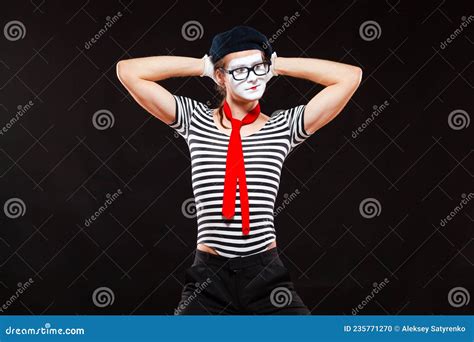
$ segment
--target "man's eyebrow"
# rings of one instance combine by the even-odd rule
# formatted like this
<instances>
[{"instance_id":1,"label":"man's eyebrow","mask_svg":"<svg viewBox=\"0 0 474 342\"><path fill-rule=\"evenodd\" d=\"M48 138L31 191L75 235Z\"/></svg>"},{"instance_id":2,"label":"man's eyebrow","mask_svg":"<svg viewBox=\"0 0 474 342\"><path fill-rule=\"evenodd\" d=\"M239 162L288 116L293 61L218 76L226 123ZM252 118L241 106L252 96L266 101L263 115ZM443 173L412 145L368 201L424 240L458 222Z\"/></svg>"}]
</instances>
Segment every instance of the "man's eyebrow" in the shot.
<instances>
[{"instance_id":1,"label":"man's eyebrow","mask_svg":"<svg viewBox=\"0 0 474 342\"><path fill-rule=\"evenodd\" d=\"M248 65L245 64L238 64L232 67L236 68L246 66ZM252 65L252 66L256 64L262 63L263 61L261 60L257 60L259 61L255 61Z\"/></svg>"}]
</instances>

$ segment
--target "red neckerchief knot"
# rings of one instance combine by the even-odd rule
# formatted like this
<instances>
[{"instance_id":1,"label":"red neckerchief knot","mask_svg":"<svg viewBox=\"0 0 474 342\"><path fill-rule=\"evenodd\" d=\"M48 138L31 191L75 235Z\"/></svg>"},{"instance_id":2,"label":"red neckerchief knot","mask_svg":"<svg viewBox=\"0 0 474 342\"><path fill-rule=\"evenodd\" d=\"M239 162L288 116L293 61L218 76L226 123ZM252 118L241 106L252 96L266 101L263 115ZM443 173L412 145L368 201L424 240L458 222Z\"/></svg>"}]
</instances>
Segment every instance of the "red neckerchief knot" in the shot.
<instances>
[{"instance_id":1,"label":"red neckerchief knot","mask_svg":"<svg viewBox=\"0 0 474 342\"><path fill-rule=\"evenodd\" d=\"M222 211L223 216L228 219L232 218L235 213L235 207L237 184L237 179L239 182L240 200L242 223L242 229L243 235L248 235L250 230L249 217L249 203L247 189L245 170L244 159L240 131L241 126L254 122L260 114L260 107L259 102L241 121L232 117L231 110L226 100L224 102L224 111L227 118L232 124L232 129L229 141L227 154L226 165Z\"/></svg>"}]
</instances>

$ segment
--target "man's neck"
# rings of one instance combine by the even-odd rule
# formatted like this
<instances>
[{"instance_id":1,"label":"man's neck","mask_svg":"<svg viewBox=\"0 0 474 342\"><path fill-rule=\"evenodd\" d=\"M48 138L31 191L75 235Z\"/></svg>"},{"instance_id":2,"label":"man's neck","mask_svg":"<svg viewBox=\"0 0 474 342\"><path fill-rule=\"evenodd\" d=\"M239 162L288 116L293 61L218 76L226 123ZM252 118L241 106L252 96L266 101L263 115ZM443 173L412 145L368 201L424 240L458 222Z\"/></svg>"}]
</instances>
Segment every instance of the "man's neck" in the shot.
<instances>
[{"instance_id":1,"label":"man's neck","mask_svg":"<svg viewBox=\"0 0 474 342\"><path fill-rule=\"evenodd\" d=\"M227 102L230 108L232 113L232 117L236 119L241 120L253 109L254 109L258 102L258 100L250 101L240 101L232 99L226 98Z\"/></svg>"}]
</instances>

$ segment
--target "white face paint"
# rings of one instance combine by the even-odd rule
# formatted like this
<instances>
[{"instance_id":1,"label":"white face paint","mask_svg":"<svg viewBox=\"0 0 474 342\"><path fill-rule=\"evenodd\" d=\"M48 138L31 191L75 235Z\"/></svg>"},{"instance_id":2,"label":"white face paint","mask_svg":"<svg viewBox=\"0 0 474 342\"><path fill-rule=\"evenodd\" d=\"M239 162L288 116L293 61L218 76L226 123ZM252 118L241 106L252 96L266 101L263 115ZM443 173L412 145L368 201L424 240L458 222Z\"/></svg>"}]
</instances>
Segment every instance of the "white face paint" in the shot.
<instances>
[{"instance_id":1,"label":"white face paint","mask_svg":"<svg viewBox=\"0 0 474 342\"><path fill-rule=\"evenodd\" d=\"M248 78L240 81L235 80L231 74L227 74L230 86L235 94L247 100L251 101L260 99L262 97L266 87L267 75L259 76L254 73L255 72L250 71ZM243 57L235 58L230 61L227 67L227 70L232 70L242 66L247 67L251 67L256 64L263 62L261 52Z\"/></svg>"}]
</instances>

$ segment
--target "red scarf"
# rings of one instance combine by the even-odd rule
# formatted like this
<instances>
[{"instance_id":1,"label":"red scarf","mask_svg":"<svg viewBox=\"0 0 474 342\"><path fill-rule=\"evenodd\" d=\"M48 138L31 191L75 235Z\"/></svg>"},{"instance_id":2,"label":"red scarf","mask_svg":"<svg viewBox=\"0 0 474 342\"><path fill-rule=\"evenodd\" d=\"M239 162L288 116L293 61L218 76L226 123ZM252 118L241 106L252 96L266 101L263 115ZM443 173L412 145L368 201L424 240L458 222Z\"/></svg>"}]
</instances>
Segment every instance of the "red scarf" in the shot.
<instances>
[{"instance_id":1,"label":"red scarf","mask_svg":"<svg viewBox=\"0 0 474 342\"><path fill-rule=\"evenodd\" d=\"M241 121L232 117L231 110L226 100L224 103L224 111L226 116L232 124L232 129L229 141L227 154L223 201L222 212L223 216L229 219L233 217L235 213L235 207L237 178L239 181L239 185L243 235L248 235L250 230L249 219L249 205L246 180L244 160L240 132L241 126L254 122L260 114L260 107L259 102Z\"/></svg>"}]
</instances>

